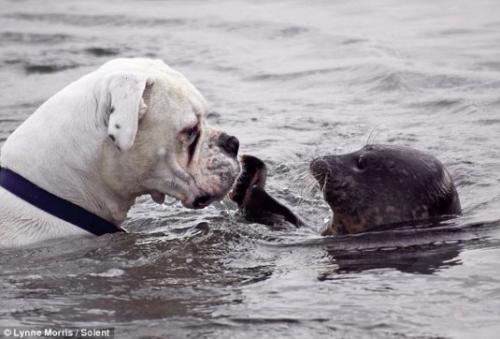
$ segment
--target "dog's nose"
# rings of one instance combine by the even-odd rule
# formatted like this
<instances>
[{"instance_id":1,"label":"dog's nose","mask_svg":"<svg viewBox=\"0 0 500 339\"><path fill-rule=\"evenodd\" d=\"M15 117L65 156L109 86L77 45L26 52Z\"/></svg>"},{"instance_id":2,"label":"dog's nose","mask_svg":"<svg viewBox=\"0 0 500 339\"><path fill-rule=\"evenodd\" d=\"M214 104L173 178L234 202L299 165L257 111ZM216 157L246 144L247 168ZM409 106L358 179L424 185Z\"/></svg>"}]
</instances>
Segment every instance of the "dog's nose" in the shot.
<instances>
[{"instance_id":1,"label":"dog's nose","mask_svg":"<svg viewBox=\"0 0 500 339\"><path fill-rule=\"evenodd\" d=\"M229 134L223 133L222 133L218 139L218 143L219 147L227 153L232 156L236 157L239 149L239 141L236 137L228 135Z\"/></svg>"}]
</instances>

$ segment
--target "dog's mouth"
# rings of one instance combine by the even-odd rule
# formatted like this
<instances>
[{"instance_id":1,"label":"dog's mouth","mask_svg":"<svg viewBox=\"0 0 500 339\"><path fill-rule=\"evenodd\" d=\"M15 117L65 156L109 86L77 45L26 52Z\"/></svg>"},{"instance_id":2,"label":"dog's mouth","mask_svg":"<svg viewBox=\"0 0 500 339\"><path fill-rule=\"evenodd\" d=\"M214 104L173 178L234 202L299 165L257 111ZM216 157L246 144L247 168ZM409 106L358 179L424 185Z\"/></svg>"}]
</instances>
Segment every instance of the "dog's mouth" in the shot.
<instances>
[{"instance_id":1,"label":"dog's mouth","mask_svg":"<svg viewBox=\"0 0 500 339\"><path fill-rule=\"evenodd\" d=\"M159 204L163 204L165 201L166 195L158 191L152 191L150 194L150 195L153 200L154 201Z\"/></svg>"},{"instance_id":2,"label":"dog's mouth","mask_svg":"<svg viewBox=\"0 0 500 339\"><path fill-rule=\"evenodd\" d=\"M206 207L210 205L213 201L218 200L218 197L207 194L203 194L195 198L190 206L185 206L190 208L197 209L201 209Z\"/></svg>"},{"instance_id":3,"label":"dog's mouth","mask_svg":"<svg viewBox=\"0 0 500 339\"><path fill-rule=\"evenodd\" d=\"M202 192L200 195L188 197L186 199L182 199L181 202L182 203L184 207L192 209L202 209L210 205L212 202L220 200L223 198L223 195L214 195Z\"/></svg>"},{"instance_id":4,"label":"dog's mouth","mask_svg":"<svg viewBox=\"0 0 500 339\"><path fill-rule=\"evenodd\" d=\"M207 207L211 203L217 199L217 197L206 194L201 195L196 197L190 196L184 199L179 199L184 207L194 209L201 209ZM164 204L166 199L166 195L158 191L151 191L150 195L153 201L160 205Z\"/></svg>"},{"instance_id":5,"label":"dog's mouth","mask_svg":"<svg viewBox=\"0 0 500 339\"><path fill-rule=\"evenodd\" d=\"M232 173L223 173L220 175L207 175L202 178L201 182L196 182L194 178L183 183L177 184L170 182L170 188L175 188L171 190L167 188L163 189L162 188L167 185L161 185L155 189L148 190L147 192L151 197L153 201L159 204L164 204L167 195L181 202L184 207L192 209L201 209L207 207L212 203L223 199L230 190L235 180Z\"/></svg>"}]
</instances>

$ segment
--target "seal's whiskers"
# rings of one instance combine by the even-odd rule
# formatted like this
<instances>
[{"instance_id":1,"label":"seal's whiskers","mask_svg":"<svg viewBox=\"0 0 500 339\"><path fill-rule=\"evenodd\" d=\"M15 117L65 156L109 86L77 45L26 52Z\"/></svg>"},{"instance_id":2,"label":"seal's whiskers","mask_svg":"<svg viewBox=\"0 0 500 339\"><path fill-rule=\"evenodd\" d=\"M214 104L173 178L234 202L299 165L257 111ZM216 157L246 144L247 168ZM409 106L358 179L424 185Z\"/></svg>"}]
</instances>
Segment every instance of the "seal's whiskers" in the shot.
<instances>
[{"instance_id":1,"label":"seal's whiskers","mask_svg":"<svg viewBox=\"0 0 500 339\"><path fill-rule=\"evenodd\" d=\"M374 142L377 136L377 135L380 131L378 127L379 126L376 126L372 128L367 138L366 142L364 146L366 146L376 143Z\"/></svg>"},{"instance_id":2,"label":"seal's whiskers","mask_svg":"<svg viewBox=\"0 0 500 339\"><path fill-rule=\"evenodd\" d=\"M308 169L305 169L297 175L297 185L299 194L299 198L298 205L300 206L306 200L305 198L312 192L316 182L314 178Z\"/></svg>"}]
</instances>

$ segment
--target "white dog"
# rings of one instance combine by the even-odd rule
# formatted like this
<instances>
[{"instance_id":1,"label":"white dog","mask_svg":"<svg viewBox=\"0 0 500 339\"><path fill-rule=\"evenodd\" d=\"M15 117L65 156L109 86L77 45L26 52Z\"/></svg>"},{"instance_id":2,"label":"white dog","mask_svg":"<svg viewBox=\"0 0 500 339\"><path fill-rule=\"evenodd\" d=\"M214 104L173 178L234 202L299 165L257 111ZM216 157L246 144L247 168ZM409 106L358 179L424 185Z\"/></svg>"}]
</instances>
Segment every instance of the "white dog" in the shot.
<instances>
[{"instance_id":1,"label":"white dog","mask_svg":"<svg viewBox=\"0 0 500 339\"><path fill-rule=\"evenodd\" d=\"M95 71L70 84L41 105L6 141L0 152L0 247L15 247L62 236L101 234L117 231L138 196L149 193L157 203L163 203L166 194L176 198L189 208L203 208L213 201L220 199L227 193L239 171L239 165L236 159L239 144L236 138L210 128L203 119L207 107L204 98L184 76L170 68L160 60L142 59L116 59L105 64Z\"/></svg>"}]
</instances>

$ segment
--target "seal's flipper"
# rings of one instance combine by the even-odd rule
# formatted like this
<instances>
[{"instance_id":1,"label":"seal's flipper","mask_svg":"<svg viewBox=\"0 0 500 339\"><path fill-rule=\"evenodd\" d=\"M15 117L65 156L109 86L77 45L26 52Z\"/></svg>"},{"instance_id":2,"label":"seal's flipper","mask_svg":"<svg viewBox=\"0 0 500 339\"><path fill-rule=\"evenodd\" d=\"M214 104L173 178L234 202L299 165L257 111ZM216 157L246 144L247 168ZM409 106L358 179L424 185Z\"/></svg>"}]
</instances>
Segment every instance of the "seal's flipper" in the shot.
<instances>
[{"instance_id":1,"label":"seal's flipper","mask_svg":"<svg viewBox=\"0 0 500 339\"><path fill-rule=\"evenodd\" d=\"M230 194L230 198L237 203L240 208L245 204L246 195L251 187L256 186L264 189L267 176L267 168L264 162L258 158L250 155L241 155L240 160L242 170Z\"/></svg>"},{"instance_id":2,"label":"seal's flipper","mask_svg":"<svg viewBox=\"0 0 500 339\"><path fill-rule=\"evenodd\" d=\"M265 184L267 176L267 169L263 161L253 156L247 155L243 155L241 158L242 171L230 195L231 199L236 202L247 220L271 226L276 226L286 221L298 227L305 225L305 223L286 207L268 194L265 190Z\"/></svg>"},{"instance_id":3,"label":"seal's flipper","mask_svg":"<svg viewBox=\"0 0 500 339\"><path fill-rule=\"evenodd\" d=\"M243 208L243 211L247 220L273 226L282 223L286 221L298 227L303 226L304 222L298 217L288 208L269 195L263 188L254 185L248 194L247 203Z\"/></svg>"}]
</instances>

